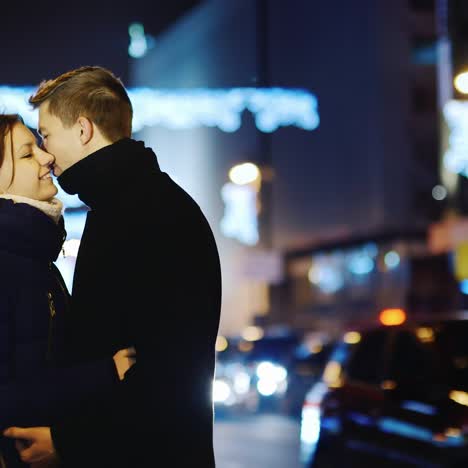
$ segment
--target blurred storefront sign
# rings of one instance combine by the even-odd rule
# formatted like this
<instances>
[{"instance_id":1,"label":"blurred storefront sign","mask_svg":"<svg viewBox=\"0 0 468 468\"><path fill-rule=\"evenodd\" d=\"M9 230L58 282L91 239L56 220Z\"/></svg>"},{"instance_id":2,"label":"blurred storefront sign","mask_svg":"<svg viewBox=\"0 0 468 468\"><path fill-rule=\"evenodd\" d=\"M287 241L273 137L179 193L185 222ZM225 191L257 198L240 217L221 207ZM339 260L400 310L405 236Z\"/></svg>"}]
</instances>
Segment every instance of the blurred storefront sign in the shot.
<instances>
[{"instance_id":1,"label":"blurred storefront sign","mask_svg":"<svg viewBox=\"0 0 468 468\"><path fill-rule=\"evenodd\" d=\"M272 284L277 284L283 281L284 276L283 267L283 257L279 252L256 249L250 251L244 258L242 265L242 275L249 280L269 283Z\"/></svg>"},{"instance_id":2,"label":"blurred storefront sign","mask_svg":"<svg viewBox=\"0 0 468 468\"><path fill-rule=\"evenodd\" d=\"M435 255L440 254L447 253L456 249L461 244L468 241L468 218L464 217L454 218L450 217L442 221L430 225L428 233L428 247L430 252Z\"/></svg>"},{"instance_id":3,"label":"blurred storefront sign","mask_svg":"<svg viewBox=\"0 0 468 468\"><path fill-rule=\"evenodd\" d=\"M467 135L468 123L468 103L464 100L451 100L444 104L443 113L449 130L448 139L448 147L443 156L443 163L445 168L453 173L461 174L468 177L468 162L467 155L468 139Z\"/></svg>"},{"instance_id":4,"label":"blurred storefront sign","mask_svg":"<svg viewBox=\"0 0 468 468\"><path fill-rule=\"evenodd\" d=\"M257 212L258 214L258 207L257 192L251 184L241 185L229 182L222 187L221 194L225 207L224 215L220 223L220 227L223 234L227 237L233 238L246 245L254 245L258 243L259 238Z\"/></svg>"}]
</instances>

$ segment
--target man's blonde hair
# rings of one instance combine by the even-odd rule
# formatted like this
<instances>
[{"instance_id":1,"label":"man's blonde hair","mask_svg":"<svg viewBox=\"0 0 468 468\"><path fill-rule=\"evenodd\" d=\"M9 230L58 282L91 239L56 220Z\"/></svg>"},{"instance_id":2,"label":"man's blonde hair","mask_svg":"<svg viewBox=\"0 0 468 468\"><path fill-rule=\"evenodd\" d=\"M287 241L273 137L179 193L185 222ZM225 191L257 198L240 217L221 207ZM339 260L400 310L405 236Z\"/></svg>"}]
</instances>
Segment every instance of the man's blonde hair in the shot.
<instances>
[{"instance_id":1,"label":"man's blonde hair","mask_svg":"<svg viewBox=\"0 0 468 468\"><path fill-rule=\"evenodd\" d=\"M133 112L131 101L120 79L115 76L111 71L99 66L85 66L67 72L55 78L41 82L38 89L29 99L29 102L35 109L45 102L49 102L48 112L58 117L65 127L71 127L77 121L78 117L83 116L89 119L96 124L104 137L113 142L125 137L130 137Z\"/></svg>"}]
</instances>

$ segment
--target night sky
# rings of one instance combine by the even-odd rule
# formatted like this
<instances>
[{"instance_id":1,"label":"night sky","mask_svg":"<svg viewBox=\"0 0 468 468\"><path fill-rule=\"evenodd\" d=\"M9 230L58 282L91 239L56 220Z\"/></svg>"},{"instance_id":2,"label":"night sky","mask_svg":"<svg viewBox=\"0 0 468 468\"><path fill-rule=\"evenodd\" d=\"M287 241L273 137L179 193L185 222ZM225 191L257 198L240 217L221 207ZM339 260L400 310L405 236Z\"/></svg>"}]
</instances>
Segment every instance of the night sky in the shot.
<instances>
[{"instance_id":1,"label":"night sky","mask_svg":"<svg viewBox=\"0 0 468 468\"><path fill-rule=\"evenodd\" d=\"M46 2L2 2L0 34L0 46L2 61L0 68L0 85L36 85L42 80L83 65L100 65L109 68L127 84L129 63L133 59L128 56L129 35L128 27L131 22L140 22L144 25L146 33L155 37L168 28L186 12L201 2L192 0L151 1L133 0L125 2L103 2L86 0L73 2L51 0Z\"/></svg>"}]
</instances>

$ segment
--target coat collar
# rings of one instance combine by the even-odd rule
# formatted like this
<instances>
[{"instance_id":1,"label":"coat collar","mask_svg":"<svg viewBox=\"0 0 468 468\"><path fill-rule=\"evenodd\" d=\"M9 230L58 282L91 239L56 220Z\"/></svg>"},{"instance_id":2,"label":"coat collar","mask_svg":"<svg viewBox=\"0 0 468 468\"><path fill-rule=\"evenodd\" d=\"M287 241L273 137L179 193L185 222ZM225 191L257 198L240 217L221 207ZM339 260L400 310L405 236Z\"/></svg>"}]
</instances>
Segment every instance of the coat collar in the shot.
<instances>
[{"instance_id":1,"label":"coat collar","mask_svg":"<svg viewBox=\"0 0 468 468\"><path fill-rule=\"evenodd\" d=\"M25 203L37 208L43 212L47 215L57 224L63 214L63 202L59 199L55 197L48 201L37 200L27 197L16 195L17 194L1 193L0 198L9 199L16 203Z\"/></svg>"},{"instance_id":2,"label":"coat collar","mask_svg":"<svg viewBox=\"0 0 468 468\"><path fill-rule=\"evenodd\" d=\"M37 260L50 262L56 260L59 254L66 236L63 217L60 218L58 225L46 214L37 208L25 203L15 203L11 199L0 198L0 250L8 252Z\"/></svg>"},{"instance_id":3,"label":"coat collar","mask_svg":"<svg viewBox=\"0 0 468 468\"><path fill-rule=\"evenodd\" d=\"M151 148L145 147L143 142L128 138L124 138L89 155L69 168L60 175L57 180L63 190L70 195L78 194L80 200L92 209L115 205L115 200L122 196L127 196L140 186L150 174L161 173L156 155Z\"/></svg>"}]
</instances>

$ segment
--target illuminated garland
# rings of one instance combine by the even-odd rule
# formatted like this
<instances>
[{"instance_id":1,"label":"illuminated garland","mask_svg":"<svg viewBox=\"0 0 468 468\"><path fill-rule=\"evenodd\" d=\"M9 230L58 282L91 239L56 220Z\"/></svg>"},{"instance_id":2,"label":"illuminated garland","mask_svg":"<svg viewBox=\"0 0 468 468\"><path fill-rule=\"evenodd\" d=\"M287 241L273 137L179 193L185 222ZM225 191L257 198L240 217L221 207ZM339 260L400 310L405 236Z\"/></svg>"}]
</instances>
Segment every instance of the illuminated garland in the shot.
<instances>
[{"instance_id":1,"label":"illuminated garland","mask_svg":"<svg viewBox=\"0 0 468 468\"><path fill-rule=\"evenodd\" d=\"M308 91L295 89L273 88L192 89L184 90L164 90L149 88L135 88L127 90L134 108L133 131L138 132L145 127L158 126L171 129L188 129L202 126L216 127L226 132L233 132L239 129L241 125L242 114L246 109L254 115L257 128L263 132L273 132L281 126L294 126L307 130L313 130L319 126L318 102L315 96ZM0 86L0 112L11 113L19 113L24 119L26 124L32 128L37 127L37 110L32 110L27 98L36 91L34 87L22 87Z\"/></svg>"}]
</instances>

